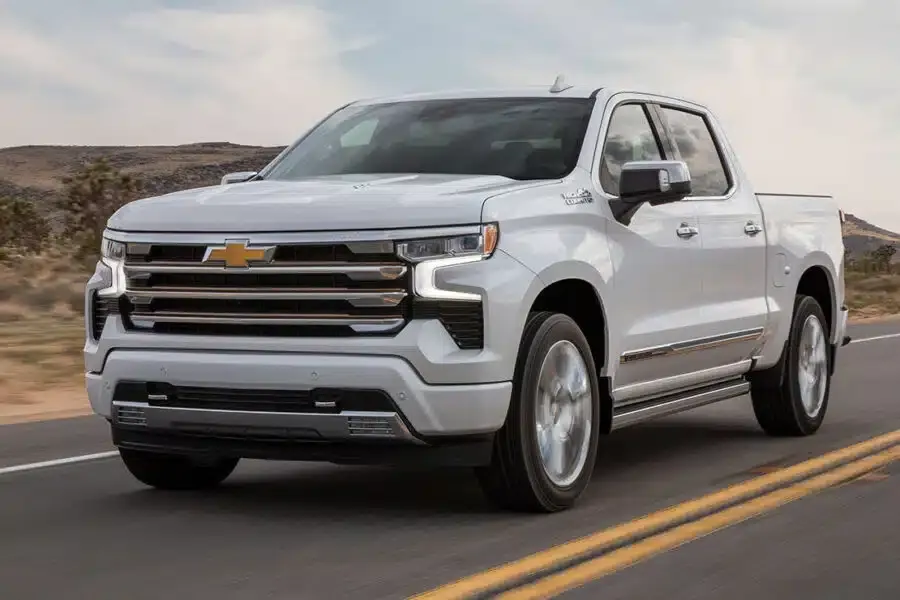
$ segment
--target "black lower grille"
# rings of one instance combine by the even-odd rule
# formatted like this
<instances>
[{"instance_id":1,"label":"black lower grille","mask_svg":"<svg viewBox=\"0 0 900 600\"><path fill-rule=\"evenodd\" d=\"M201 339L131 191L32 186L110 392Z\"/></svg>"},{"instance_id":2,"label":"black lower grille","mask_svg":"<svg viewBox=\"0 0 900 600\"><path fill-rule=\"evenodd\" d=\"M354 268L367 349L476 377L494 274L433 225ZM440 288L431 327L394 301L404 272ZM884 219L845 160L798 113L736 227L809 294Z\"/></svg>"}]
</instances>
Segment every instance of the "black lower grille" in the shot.
<instances>
[{"instance_id":1,"label":"black lower grille","mask_svg":"<svg viewBox=\"0 0 900 600\"><path fill-rule=\"evenodd\" d=\"M151 406L258 412L338 413L342 411L379 411L392 412L396 410L389 396L381 390L369 390L330 388L318 388L310 390L283 390L179 386L156 382L122 382L117 385L114 396L115 401L147 403Z\"/></svg>"},{"instance_id":2,"label":"black lower grille","mask_svg":"<svg viewBox=\"0 0 900 600\"><path fill-rule=\"evenodd\" d=\"M482 349L484 344L483 307L481 302L465 302L425 301L417 299L413 306L413 319L438 319L446 329L460 349Z\"/></svg>"}]
</instances>

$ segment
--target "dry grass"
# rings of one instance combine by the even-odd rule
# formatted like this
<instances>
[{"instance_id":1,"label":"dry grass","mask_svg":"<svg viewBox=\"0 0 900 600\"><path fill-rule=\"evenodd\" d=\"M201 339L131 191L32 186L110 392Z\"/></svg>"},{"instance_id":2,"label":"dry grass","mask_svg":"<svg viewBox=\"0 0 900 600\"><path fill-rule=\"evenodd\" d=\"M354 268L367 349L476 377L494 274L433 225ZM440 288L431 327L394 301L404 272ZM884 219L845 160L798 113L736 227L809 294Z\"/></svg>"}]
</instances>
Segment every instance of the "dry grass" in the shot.
<instances>
[{"instance_id":1,"label":"dry grass","mask_svg":"<svg viewBox=\"0 0 900 600\"><path fill-rule=\"evenodd\" d=\"M846 273L847 303L850 310L850 318L863 319L896 315L900 314L900 274L868 274L850 271Z\"/></svg>"},{"instance_id":2,"label":"dry grass","mask_svg":"<svg viewBox=\"0 0 900 600\"><path fill-rule=\"evenodd\" d=\"M63 417L89 413L89 408L84 391L82 349L84 341L83 306L83 289L89 271L70 258L57 254L49 254L39 258L33 257L0 264L0 423ZM900 274L867 274L849 271L846 276L848 304L852 320L867 320L900 314Z\"/></svg>"},{"instance_id":3,"label":"dry grass","mask_svg":"<svg viewBox=\"0 0 900 600\"><path fill-rule=\"evenodd\" d=\"M30 316L0 325L0 423L88 413L88 404L84 390L82 348L84 341L83 320L69 317L45 317L39 319Z\"/></svg>"},{"instance_id":4,"label":"dry grass","mask_svg":"<svg viewBox=\"0 0 900 600\"><path fill-rule=\"evenodd\" d=\"M73 262L57 254L40 258L26 258L16 262L16 269L0 263L0 423L85 414L88 410L83 381L83 362L81 351L84 341L83 308L83 290L87 275L79 269L73 269Z\"/></svg>"}]
</instances>

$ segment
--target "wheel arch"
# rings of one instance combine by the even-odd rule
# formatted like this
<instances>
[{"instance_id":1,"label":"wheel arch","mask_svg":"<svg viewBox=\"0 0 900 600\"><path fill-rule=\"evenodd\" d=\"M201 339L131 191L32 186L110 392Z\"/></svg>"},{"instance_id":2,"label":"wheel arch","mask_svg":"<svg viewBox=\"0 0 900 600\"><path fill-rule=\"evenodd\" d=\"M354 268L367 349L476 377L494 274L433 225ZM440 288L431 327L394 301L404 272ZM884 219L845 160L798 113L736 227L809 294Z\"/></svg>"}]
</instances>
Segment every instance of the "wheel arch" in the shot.
<instances>
[{"instance_id":1,"label":"wheel arch","mask_svg":"<svg viewBox=\"0 0 900 600\"><path fill-rule=\"evenodd\" d=\"M593 270L593 278L588 270L570 266L566 269L558 269L551 273L545 273L540 276L541 286L532 297L529 306L528 314L541 311L559 312L573 319L586 337L591 350L595 370L600 385L601 407L601 432L608 432L611 426L612 408L611 382L607 373L610 361L609 324L606 308L603 301L603 295L596 282L591 280L596 278L596 271Z\"/></svg>"},{"instance_id":2,"label":"wheel arch","mask_svg":"<svg viewBox=\"0 0 900 600\"><path fill-rule=\"evenodd\" d=\"M834 273L827 255L823 253L813 253L795 270L800 274L793 284L780 288L770 289L769 293L773 293L778 307L774 320L769 322L773 332L762 352L758 355L754 370L758 371L765 370L777 364L786 350L792 325L794 302L798 295L807 295L815 299L820 305L825 315L830 347L841 342L835 338L841 316L841 303L843 298L837 292Z\"/></svg>"},{"instance_id":3,"label":"wheel arch","mask_svg":"<svg viewBox=\"0 0 900 600\"><path fill-rule=\"evenodd\" d=\"M835 329L837 315L840 307L835 306L837 299L834 290L834 284L830 272L822 265L814 264L807 267L799 278L795 295L806 295L816 299L825 314L830 337Z\"/></svg>"}]
</instances>

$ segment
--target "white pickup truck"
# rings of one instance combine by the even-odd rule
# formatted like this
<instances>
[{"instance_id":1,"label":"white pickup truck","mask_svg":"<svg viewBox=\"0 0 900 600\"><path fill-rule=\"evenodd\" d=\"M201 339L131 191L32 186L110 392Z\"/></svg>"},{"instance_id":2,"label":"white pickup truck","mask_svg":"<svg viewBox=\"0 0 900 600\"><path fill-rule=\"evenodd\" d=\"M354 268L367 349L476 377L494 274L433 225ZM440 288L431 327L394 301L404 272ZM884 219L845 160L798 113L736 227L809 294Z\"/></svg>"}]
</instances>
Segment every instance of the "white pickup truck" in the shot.
<instances>
[{"instance_id":1,"label":"white pickup truck","mask_svg":"<svg viewBox=\"0 0 900 600\"><path fill-rule=\"evenodd\" d=\"M437 93L353 102L330 114L259 172L226 175L221 184L128 203L109 219L100 261L86 288L86 383L93 409L107 419L124 464L141 483L165 489L213 488L229 476L241 458L369 463L402 462L473 466L487 496L504 508L553 512L571 506L589 484L602 435L624 426L748 394L760 426L770 435L811 435L825 417L838 346L846 344L841 216L831 196L762 194L754 189L715 116L701 104L661 95L557 83L550 87Z\"/></svg>"}]
</instances>

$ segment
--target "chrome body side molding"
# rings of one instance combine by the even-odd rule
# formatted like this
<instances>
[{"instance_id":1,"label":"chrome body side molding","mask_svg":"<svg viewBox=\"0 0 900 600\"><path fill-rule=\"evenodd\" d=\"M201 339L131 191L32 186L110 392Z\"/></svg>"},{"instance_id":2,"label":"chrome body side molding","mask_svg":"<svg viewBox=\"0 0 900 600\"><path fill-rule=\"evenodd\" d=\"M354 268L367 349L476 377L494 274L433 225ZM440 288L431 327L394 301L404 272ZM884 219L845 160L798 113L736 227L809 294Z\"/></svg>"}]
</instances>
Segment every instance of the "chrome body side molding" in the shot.
<instances>
[{"instance_id":1,"label":"chrome body side molding","mask_svg":"<svg viewBox=\"0 0 900 600\"><path fill-rule=\"evenodd\" d=\"M689 340L681 342L630 351L622 354L619 362L623 364L638 361L702 350L707 350L728 344L755 340L761 338L765 330L763 326L719 335Z\"/></svg>"}]
</instances>

